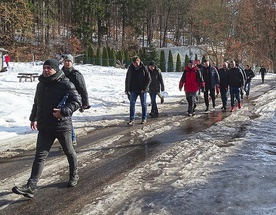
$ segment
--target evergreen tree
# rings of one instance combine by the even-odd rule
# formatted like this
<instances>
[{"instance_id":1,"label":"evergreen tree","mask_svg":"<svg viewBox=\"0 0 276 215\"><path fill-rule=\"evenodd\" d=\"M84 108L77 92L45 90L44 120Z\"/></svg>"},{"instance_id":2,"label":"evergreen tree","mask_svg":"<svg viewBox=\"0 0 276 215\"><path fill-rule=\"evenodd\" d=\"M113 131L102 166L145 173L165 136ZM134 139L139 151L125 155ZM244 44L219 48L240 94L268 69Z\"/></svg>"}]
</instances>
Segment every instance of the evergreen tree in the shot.
<instances>
[{"instance_id":1,"label":"evergreen tree","mask_svg":"<svg viewBox=\"0 0 276 215\"><path fill-rule=\"evenodd\" d=\"M195 55L195 59L197 62L198 58L198 55L196 53Z\"/></svg>"},{"instance_id":2,"label":"evergreen tree","mask_svg":"<svg viewBox=\"0 0 276 215\"><path fill-rule=\"evenodd\" d=\"M187 54L185 56L185 63L184 67L188 66L188 63L190 59L189 58Z\"/></svg>"},{"instance_id":3,"label":"evergreen tree","mask_svg":"<svg viewBox=\"0 0 276 215\"><path fill-rule=\"evenodd\" d=\"M158 67L162 70L160 71L166 72L166 62L164 50L161 50L160 55L160 67Z\"/></svg>"},{"instance_id":4,"label":"evergreen tree","mask_svg":"<svg viewBox=\"0 0 276 215\"><path fill-rule=\"evenodd\" d=\"M203 55L201 63L202 62L204 62L206 58L205 59L205 55Z\"/></svg>"},{"instance_id":5,"label":"evergreen tree","mask_svg":"<svg viewBox=\"0 0 276 215\"><path fill-rule=\"evenodd\" d=\"M102 65L102 56L101 52L100 47L97 47L96 56L95 61L95 65Z\"/></svg>"},{"instance_id":6,"label":"evergreen tree","mask_svg":"<svg viewBox=\"0 0 276 215\"><path fill-rule=\"evenodd\" d=\"M87 63L90 64L95 64L94 59L94 51L92 46L91 44L88 48L87 55Z\"/></svg>"},{"instance_id":7,"label":"evergreen tree","mask_svg":"<svg viewBox=\"0 0 276 215\"><path fill-rule=\"evenodd\" d=\"M109 60L108 51L106 47L103 48L102 61L102 66L109 66Z\"/></svg>"},{"instance_id":8,"label":"evergreen tree","mask_svg":"<svg viewBox=\"0 0 276 215\"><path fill-rule=\"evenodd\" d=\"M109 60L109 64L110 66L114 66L115 68L116 64L116 53L114 49L112 47L111 52L111 54Z\"/></svg>"},{"instance_id":9,"label":"evergreen tree","mask_svg":"<svg viewBox=\"0 0 276 215\"><path fill-rule=\"evenodd\" d=\"M174 70L174 65L173 58L171 50L169 50L168 63L168 72L173 72Z\"/></svg>"},{"instance_id":10,"label":"evergreen tree","mask_svg":"<svg viewBox=\"0 0 276 215\"><path fill-rule=\"evenodd\" d=\"M124 56L125 60L124 58L124 62L126 69L131 63L131 58L130 58L128 50L125 50L124 52Z\"/></svg>"},{"instance_id":11,"label":"evergreen tree","mask_svg":"<svg viewBox=\"0 0 276 215\"><path fill-rule=\"evenodd\" d=\"M181 60L179 52L177 55L176 71L177 72L181 72L182 71Z\"/></svg>"},{"instance_id":12,"label":"evergreen tree","mask_svg":"<svg viewBox=\"0 0 276 215\"><path fill-rule=\"evenodd\" d=\"M143 49L141 47L138 51L138 55L142 62L143 61L145 60L145 54Z\"/></svg>"}]
</instances>

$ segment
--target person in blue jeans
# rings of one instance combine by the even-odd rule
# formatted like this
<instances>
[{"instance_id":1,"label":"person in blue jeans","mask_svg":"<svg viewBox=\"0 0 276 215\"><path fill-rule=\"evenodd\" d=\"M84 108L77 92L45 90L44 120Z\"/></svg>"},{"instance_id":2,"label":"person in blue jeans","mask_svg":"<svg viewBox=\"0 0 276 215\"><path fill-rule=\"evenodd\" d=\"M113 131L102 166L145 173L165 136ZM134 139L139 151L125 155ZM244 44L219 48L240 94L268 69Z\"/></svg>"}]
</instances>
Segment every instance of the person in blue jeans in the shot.
<instances>
[{"instance_id":1,"label":"person in blue jeans","mask_svg":"<svg viewBox=\"0 0 276 215\"><path fill-rule=\"evenodd\" d=\"M150 74L145 66L141 61L139 57L140 56L136 56L132 57L132 63L129 67L127 71L125 82L125 93L129 96L130 102L130 113L128 125L134 125L135 115L135 107L136 101L139 95L142 108L142 119L141 124L145 123L147 119L147 104L146 102L147 94L151 80L151 78Z\"/></svg>"},{"instance_id":2,"label":"person in blue jeans","mask_svg":"<svg viewBox=\"0 0 276 215\"><path fill-rule=\"evenodd\" d=\"M254 72L252 70L249 65L246 65L245 72L246 76L245 85L245 89L244 89L246 93L246 97L248 98L250 92L251 86L251 82L252 78L256 77L255 76Z\"/></svg>"},{"instance_id":3,"label":"person in blue jeans","mask_svg":"<svg viewBox=\"0 0 276 215\"><path fill-rule=\"evenodd\" d=\"M149 114L150 116L154 118L158 117L158 109L156 101L156 97L160 91L160 89L163 93L164 89L164 84L162 76L161 70L156 66L154 61L151 61L148 66L148 69L150 73L151 77L151 82L149 88L149 92L151 100L151 111Z\"/></svg>"},{"instance_id":4,"label":"person in blue jeans","mask_svg":"<svg viewBox=\"0 0 276 215\"><path fill-rule=\"evenodd\" d=\"M227 62L223 62L222 69L221 67L218 71L220 78L220 91L222 103L222 105L221 109L224 111L226 111L227 103L228 97L227 99L228 87L228 64Z\"/></svg>"},{"instance_id":5,"label":"person in blue jeans","mask_svg":"<svg viewBox=\"0 0 276 215\"><path fill-rule=\"evenodd\" d=\"M245 81L244 82L244 77L242 73L241 69L236 66L236 62L232 60L231 62L230 60L230 68L228 74L228 84L230 88L231 103L231 107L230 112L233 112L235 109L235 99L237 100L238 104L238 108L241 109L241 89L243 88Z\"/></svg>"}]
</instances>

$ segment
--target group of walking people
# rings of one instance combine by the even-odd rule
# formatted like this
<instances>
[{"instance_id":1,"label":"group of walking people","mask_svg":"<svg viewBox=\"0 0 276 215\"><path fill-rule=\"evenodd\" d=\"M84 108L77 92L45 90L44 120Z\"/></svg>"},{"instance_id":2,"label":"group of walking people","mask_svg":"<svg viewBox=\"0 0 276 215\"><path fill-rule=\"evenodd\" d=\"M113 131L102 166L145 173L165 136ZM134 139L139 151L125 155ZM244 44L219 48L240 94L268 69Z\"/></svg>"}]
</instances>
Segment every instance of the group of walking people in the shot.
<instances>
[{"instance_id":1,"label":"group of walking people","mask_svg":"<svg viewBox=\"0 0 276 215\"><path fill-rule=\"evenodd\" d=\"M213 110L216 106L216 98L219 93L221 94L222 107L220 108L224 111L227 111L228 90L230 94L230 112L234 111L238 106L239 110L242 106L241 101L243 98L242 94L243 90L246 92L246 96L248 97L250 92L251 80L255 75L251 69L248 64L245 70L239 67L234 60L230 61L229 66L227 62L223 62L222 66L223 67L219 69L214 66L210 65L209 59L205 59L202 66L201 64L196 65L193 60L190 60L188 64L185 68L179 83L179 90L181 91L184 85L185 94L188 105L188 116L193 116L195 113L196 103L198 95L198 91L202 91L204 95L204 102L206 107L205 112L210 112L209 101L211 100Z\"/></svg>"},{"instance_id":2,"label":"group of walking people","mask_svg":"<svg viewBox=\"0 0 276 215\"><path fill-rule=\"evenodd\" d=\"M26 184L22 186L14 186L11 190L15 193L30 198L34 198L34 193L37 188L37 184L43 170L44 163L55 140L58 139L69 163L69 179L67 185L69 187L73 187L77 185L79 179L77 158L73 143L76 143L76 137L72 123L72 115L78 108L81 112L85 109L90 108L87 91L83 75L73 67L74 58L71 54L64 56L62 69L59 69L59 61L52 59L46 60L43 65L43 71L39 78L39 82L37 86L34 101L30 117L30 126L32 130L38 130L35 158L33 162L31 174ZM210 65L210 61L206 59L203 65L196 65L192 59L184 69L178 88L181 92L183 85L188 105L188 115L191 116L195 114L197 98L200 91L204 93L205 111L209 111L209 96L211 99L212 108L216 108L216 95L221 94L222 108L225 111L227 107L227 97L228 89L230 89L231 103L231 112L235 109L235 101L236 99L238 108L241 108L241 90L245 87L246 95L249 95L251 79L254 77L254 73L248 65L244 72L236 65L235 61L230 61L230 68L228 68L228 63L224 62L222 68L218 69ZM147 122L147 93L149 93L151 101L151 110L149 114L152 118L158 117L159 114L156 100L157 96L164 102L164 98L161 94L165 89L161 71L152 60L146 67L138 56L133 56L132 62L127 71L125 81L125 92L128 96L130 103L130 109L128 125L134 125L135 115L135 104L139 95L142 109L141 125Z\"/></svg>"}]
</instances>

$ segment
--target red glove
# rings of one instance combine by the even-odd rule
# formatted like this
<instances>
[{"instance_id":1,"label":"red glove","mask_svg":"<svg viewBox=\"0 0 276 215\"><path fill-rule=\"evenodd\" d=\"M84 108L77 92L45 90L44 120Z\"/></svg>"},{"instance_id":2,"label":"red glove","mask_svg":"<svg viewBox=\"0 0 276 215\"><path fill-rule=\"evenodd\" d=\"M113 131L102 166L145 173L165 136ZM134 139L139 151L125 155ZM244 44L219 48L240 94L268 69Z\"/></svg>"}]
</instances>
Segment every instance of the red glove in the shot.
<instances>
[{"instance_id":1,"label":"red glove","mask_svg":"<svg viewBox=\"0 0 276 215\"><path fill-rule=\"evenodd\" d=\"M220 92L220 88L217 84L216 89L216 94L218 95Z\"/></svg>"},{"instance_id":2,"label":"red glove","mask_svg":"<svg viewBox=\"0 0 276 215\"><path fill-rule=\"evenodd\" d=\"M202 82L201 85L202 88L205 87L205 82Z\"/></svg>"}]
</instances>

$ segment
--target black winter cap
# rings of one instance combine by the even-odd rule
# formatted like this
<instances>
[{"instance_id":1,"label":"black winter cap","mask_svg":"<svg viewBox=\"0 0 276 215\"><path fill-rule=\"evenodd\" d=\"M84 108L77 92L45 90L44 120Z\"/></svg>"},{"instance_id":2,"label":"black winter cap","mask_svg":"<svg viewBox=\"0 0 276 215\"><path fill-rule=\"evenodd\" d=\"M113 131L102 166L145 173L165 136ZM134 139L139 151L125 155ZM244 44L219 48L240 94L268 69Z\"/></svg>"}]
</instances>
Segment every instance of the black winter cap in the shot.
<instances>
[{"instance_id":1,"label":"black winter cap","mask_svg":"<svg viewBox=\"0 0 276 215\"><path fill-rule=\"evenodd\" d=\"M152 65L150 66L155 66L155 61L151 61L149 62L149 66Z\"/></svg>"},{"instance_id":2,"label":"black winter cap","mask_svg":"<svg viewBox=\"0 0 276 215\"><path fill-rule=\"evenodd\" d=\"M50 60L46 60L43 65L43 66L46 65L51 66L55 71L59 71L59 62L57 60L53 59L48 59Z\"/></svg>"},{"instance_id":3,"label":"black winter cap","mask_svg":"<svg viewBox=\"0 0 276 215\"><path fill-rule=\"evenodd\" d=\"M193 60L189 60L189 62L187 62L193 64L195 62Z\"/></svg>"}]
</instances>

